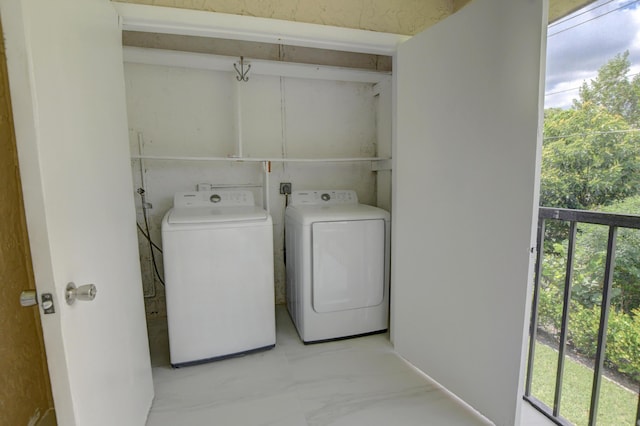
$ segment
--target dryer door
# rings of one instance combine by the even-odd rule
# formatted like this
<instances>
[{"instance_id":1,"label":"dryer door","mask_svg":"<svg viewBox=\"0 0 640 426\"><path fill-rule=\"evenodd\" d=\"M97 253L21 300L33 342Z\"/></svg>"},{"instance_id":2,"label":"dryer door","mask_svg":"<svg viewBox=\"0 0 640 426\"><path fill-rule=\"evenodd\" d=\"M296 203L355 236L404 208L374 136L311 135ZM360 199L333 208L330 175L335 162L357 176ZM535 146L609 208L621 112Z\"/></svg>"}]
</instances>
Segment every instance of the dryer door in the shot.
<instances>
[{"instance_id":1,"label":"dryer door","mask_svg":"<svg viewBox=\"0 0 640 426\"><path fill-rule=\"evenodd\" d=\"M312 302L314 310L319 313L339 311L376 306L382 303L384 294L385 248L385 221L381 219L371 220L339 221L335 222L317 222L312 224Z\"/></svg>"}]
</instances>

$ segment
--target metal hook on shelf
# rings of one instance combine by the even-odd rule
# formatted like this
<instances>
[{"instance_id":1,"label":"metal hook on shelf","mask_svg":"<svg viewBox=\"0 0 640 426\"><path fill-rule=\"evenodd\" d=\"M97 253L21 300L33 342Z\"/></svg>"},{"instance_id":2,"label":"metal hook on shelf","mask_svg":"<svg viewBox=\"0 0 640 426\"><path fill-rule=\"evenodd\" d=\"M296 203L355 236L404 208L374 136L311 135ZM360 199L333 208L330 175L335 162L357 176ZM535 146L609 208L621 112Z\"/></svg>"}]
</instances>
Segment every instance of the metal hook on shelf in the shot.
<instances>
[{"instance_id":1,"label":"metal hook on shelf","mask_svg":"<svg viewBox=\"0 0 640 426\"><path fill-rule=\"evenodd\" d=\"M238 69L237 63L232 64L238 75L236 77L237 80L247 82L249 78L248 77L248 73L252 65L248 64L247 63L247 67L245 71L243 55L242 57L241 55L239 65L240 63L240 69Z\"/></svg>"}]
</instances>

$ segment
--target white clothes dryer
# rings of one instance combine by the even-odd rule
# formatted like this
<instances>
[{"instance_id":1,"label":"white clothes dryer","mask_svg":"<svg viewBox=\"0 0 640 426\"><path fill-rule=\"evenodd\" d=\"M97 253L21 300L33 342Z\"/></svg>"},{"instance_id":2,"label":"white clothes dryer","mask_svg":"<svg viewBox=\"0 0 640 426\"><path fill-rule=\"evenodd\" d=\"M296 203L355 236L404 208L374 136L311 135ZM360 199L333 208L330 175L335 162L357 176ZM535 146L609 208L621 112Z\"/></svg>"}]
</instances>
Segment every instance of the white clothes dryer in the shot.
<instances>
[{"instance_id":1,"label":"white clothes dryer","mask_svg":"<svg viewBox=\"0 0 640 426\"><path fill-rule=\"evenodd\" d=\"M389 213L383 209L358 203L355 190L315 190L311 191L294 191L285 213L286 253L286 291L288 311L303 342L309 343L381 332L388 330L390 233Z\"/></svg>"},{"instance_id":2,"label":"white clothes dryer","mask_svg":"<svg viewBox=\"0 0 640 426\"><path fill-rule=\"evenodd\" d=\"M272 219L265 210L254 205L253 192L246 190L224 190L176 193L174 197L174 207L167 212L162 221L162 235L164 258L165 284L171 366L178 367L210 361L273 347L275 343L275 321Z\"/></svg>"}]
</instances>

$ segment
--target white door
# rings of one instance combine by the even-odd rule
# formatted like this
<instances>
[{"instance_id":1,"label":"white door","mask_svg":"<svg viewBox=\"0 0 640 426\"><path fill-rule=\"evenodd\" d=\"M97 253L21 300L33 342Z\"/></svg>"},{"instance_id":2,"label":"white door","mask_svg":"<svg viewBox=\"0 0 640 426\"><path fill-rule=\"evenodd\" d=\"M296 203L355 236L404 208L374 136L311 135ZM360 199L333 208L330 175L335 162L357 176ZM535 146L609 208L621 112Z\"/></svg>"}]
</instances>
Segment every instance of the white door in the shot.
<instances>
[{"instance_id":1,"label":"white door","mask_svg":"<svg viewBox=\"0 0 640 426\"><path fill-rule=\"evenodd\" d=\"M4 29L12 99L28 229L38 294L52 293L56 313L41 315L56 412L59 425L143 425L152 401L153 393L137 248L132 182L129 160L121 42L117 16L108 0L0 0L0 15ZM65 303L65 287L69 281L79 285L94 283L98 289L94 301L79 301L70 306Z\"/></svg>"},{"instance_id":2,"label":"white door","mask_svg":"<svg viewBox=\"0 0 640 426\"><path fill-rule=\"evenodd\" d=\"M397 352L499 425L517 425L522 394L523 350L525 342L534 227L537 219L537 163L540 149L541 99L545 53L546 1L531 0L474 0L456 13L399 46L395 68L397 104L393 194L392 334Z\"/></svg>"}]
</instances>

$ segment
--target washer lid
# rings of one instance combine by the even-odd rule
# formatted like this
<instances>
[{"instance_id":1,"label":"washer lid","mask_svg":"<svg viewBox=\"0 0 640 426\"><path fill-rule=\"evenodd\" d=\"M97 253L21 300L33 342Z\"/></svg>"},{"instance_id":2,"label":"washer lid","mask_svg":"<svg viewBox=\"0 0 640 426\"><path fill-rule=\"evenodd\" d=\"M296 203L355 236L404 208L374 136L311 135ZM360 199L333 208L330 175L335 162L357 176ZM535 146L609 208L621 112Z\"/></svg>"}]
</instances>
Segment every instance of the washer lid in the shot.
<instances>
[{"instance_id":1,"label":"washer lid","mask_svg":"<svg viewBox=\"0 0 640 426\"><path fill-rule=\"evenodd\" d=\"M237 222L266 220L268 216L266 210L256 206L233 206L229 207L195 207L181 208L177 207L170 210L166 221L171 224L186 224L205 223L228 222Z\"/></svg>"}]
</instances>

